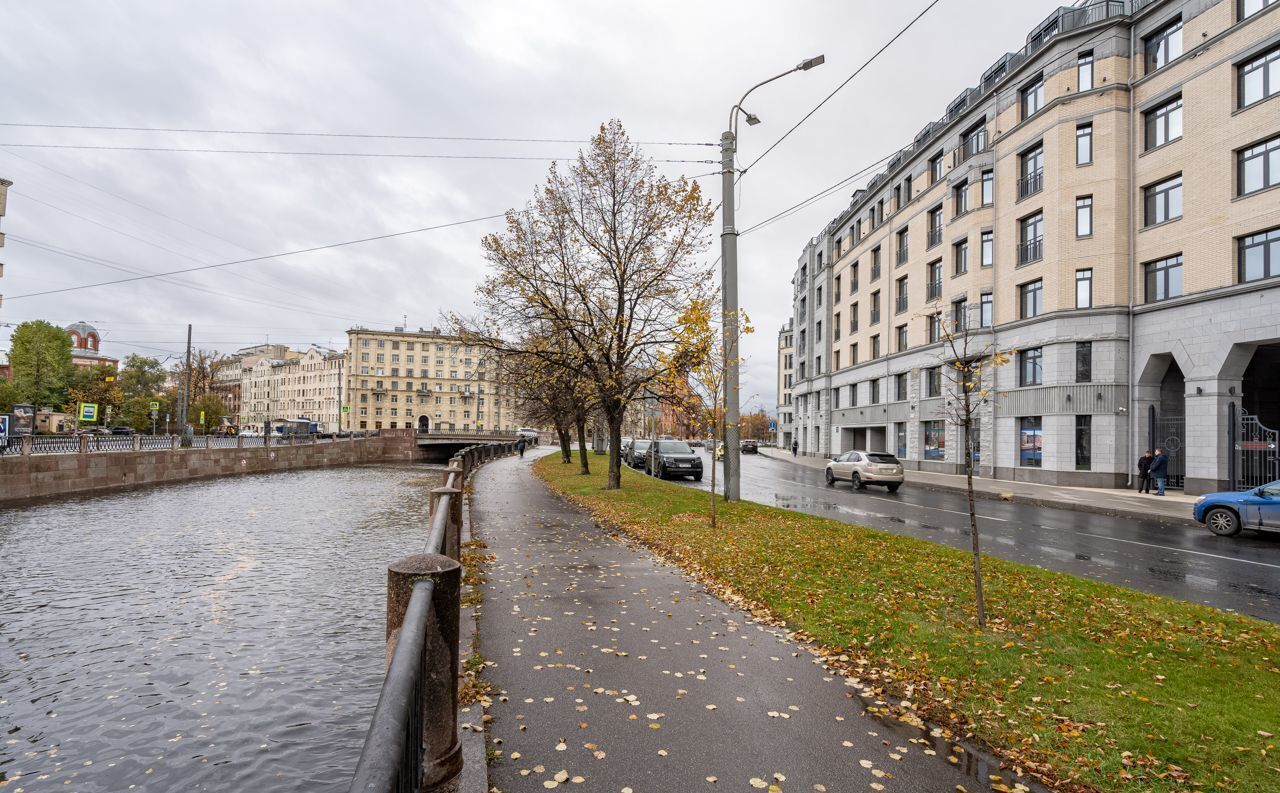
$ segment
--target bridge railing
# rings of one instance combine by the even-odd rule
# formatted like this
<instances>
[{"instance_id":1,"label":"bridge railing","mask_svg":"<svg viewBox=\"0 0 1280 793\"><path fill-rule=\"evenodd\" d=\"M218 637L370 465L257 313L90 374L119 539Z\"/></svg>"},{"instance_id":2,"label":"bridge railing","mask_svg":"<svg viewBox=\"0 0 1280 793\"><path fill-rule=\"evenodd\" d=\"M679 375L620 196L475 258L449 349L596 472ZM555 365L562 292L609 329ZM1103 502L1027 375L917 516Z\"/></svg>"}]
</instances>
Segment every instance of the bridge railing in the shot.
<instances>
[{"instance_id":1,"label":"bridge railing","mask_svg":"<svg viewBox=\"0 0 1280 793\"><path fill-rule=\"evenodd\" d=\"M466 480L484 462L515 453L515 442L477 444L460 450L449 462L444 485L432 490L425 552L400 559L388 567L387 598L387 672L350 789L351 793L435 793L452 788L463 767L457 724L460 647L462 497Z\"/></svg>"},{"instance_id":2,"label":"bridge railing","mask_svg":"<svg viewBox=\"0 0 1280 793\"><path fill-rule=\"evenodd\" d=\"M152 451L196 449L274 447L303 445L377 437L377 432L358 431L341 433L301 434L262 436L235 436L203 435L193 436L185 447L179 435L145 435L133 434L27 435L0 437L0 456L13 456L110 452Z\"/></svg>"},{"instance_id":3,"label":"bridge railing","mask_svg":"<svg viewBox=\"0 0 1280 793\"><path fill-rule=\"evenodd\" d=\"M517 436L516 431L494 430L476 430L432 428L425 432L417 431L417 435L430 437L435 436L449 437L454 436L484 438L507 439L515 440Z\"/></svg>"}]
</instances>

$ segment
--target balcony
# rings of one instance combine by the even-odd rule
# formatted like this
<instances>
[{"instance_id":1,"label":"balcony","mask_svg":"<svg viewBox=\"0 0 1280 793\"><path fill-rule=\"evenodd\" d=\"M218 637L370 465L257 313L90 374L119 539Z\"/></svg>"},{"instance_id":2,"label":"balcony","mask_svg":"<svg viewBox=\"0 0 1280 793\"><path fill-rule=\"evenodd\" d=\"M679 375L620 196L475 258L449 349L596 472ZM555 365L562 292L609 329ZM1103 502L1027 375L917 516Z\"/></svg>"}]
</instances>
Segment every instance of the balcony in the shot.
<instances>
[{"instance_id":1,"label":"balcony","mask_svg":"<svg viewBox=\"0 0 1280 793\"><path fill-rule=\"evenodd\" d=\"M906 263L909 257L908 247L905 245L898 249L896 256L896 263L900 265Z\"/></svg>"},{"instance_id":2,"label":"balcony","mask_svg":"<svg viewBox=\"0 0 1280 793\"><path fill-rule=\"evenodd\" d=\"M870 313L870 324L875 325L879 323L881 318L881 313L879 309L873 309Z\"/></svg>"},{"instance_id":3,"label":"balcony","mask_svg":"<svg viewBox=\"0 0 1280 793\"><path fill-rule=\"evenodd\" d=\"M871 281L875 281L879 279L881 275L881 266L878 261L872 264L871 271Z\"/></svg>"},{"instance_id":4,"label":"balcony","mask_svg":"<svg viewBox=\"0 0 1280 793\"><path fill-rule=\"evenodd\" d=\"M985 135L972 137L964 141L962 146L956 150L955 157L955 165L958 166L975 156L990 150L989 145Z\"/></svg>"},{"instance_id":5,"label":"balcony","mask_svg":"<svg viewBox=\"0 0 1280 793\"><path fill-rule=\"evenodd\" d=\"M1018 184L1019 200L1039 192L1043 190L1043 185L1044 169L1040 168L1020 178Z\"/></svg>"},{"instance_id":6,"label":"balcony","mask_svg":"<svg viewBox=\"0 0 1280 793\"><path fill-rule=\"evenodd\" d=\"M943 234L943 229L939 227L928 229L928 248L933 248L941 243Z\"/></svg>"},{"instance_id":7,"label":"balcony","mask_svg":"<svg viewBox=\"0 0 1280 793\"><path fill-rule=\"evenodd\" d=\"M932 281L927 284L927 300L930 301L935 300L940 298L942 294L942 283L939 279L938 281Z\"/></svg>"},{"instance_id":8,"label":"balcony","mask_svg":"<svg viewBox=\"0 0 1280 793\"><path fill-rule=\"evenodd\" d=\"M1019 245L1018 254L1018 261L1019 265L1030 263L1039 260L1043 258L1043 237L1025 241Z\"/></svg>"},{"instance_id":9,"label":"balcony","mask_svg":"<svg viewBox=\"0 0 1280 793\"><path fill-rule=\"evenodd\" d=\"M901 294L897 296L895 303L895 314L901 314L906 312L908 308L908 294Z\"/></svg>"}]
</instances>

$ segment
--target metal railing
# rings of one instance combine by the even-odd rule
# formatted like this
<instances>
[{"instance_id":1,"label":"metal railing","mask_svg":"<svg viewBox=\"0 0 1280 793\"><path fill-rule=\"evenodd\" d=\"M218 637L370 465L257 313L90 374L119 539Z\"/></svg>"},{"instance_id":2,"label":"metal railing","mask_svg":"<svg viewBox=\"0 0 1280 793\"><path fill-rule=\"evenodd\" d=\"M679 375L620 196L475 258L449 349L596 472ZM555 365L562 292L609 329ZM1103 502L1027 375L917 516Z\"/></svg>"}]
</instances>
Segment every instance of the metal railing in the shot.
<instances>
[{"instance_id":1,"label":"metal railing","mask_svg":"<svg viewBox=\"0 0 1280 793\"><path fill-rule=\"evenodd\" d=\"M31 437L29 454L74 453L81 451L80 437L74 436L42 436L36 435Z\"/></svg>"},{"instance_id":2,"label":"metal railing","mask_svg":"<svg viewBox=\"0 0 1280 793\"><path fill-rule=\"evenodd\" d=\"M943 234L943 229L939 227L928 229L928 247L931 248L936 246L941 243Z\"/></svg>"},{"instance_id":3,"label":"metal railing","mask_svg":"<svg viewBox=\"0 0 1280 793\"><path fill-rule=\"evenodd\" d=\"M1042 167L1020 178L1018 182L1019 199L1025 198L1039 192L1043 189L1043 183L1044 171Z\"/></svg>"},{"instance_id":4,"label":"metal railing","mask_svg":"<svg viewBox=\"0 0 1280 793\"><path fill-rule=\"evenodd\" d=\"M461 583L461 541L463 488L470 474L483 463L515 452L515 442L474 445L463 449L450 460L445 486L431 490L431 506L425 552L400 559L388 567L388 668L350 789L351 793L432 793L454 789L463 764L457 730Z\"/></svg>"},{"instance_id":5,"label":"metal railing","mask_svg":"<svg viewBox=\"0 0 1280 793\"><path fill-rule=\"evenodd\" d=\"M895 313L900 314L906 312L908 308L908 294L897 295L895 306Z\"/></svg>"},{"instance_id":6,"label":"metal railing","mask_svg":"<svg viewBox=\"0 0 1280 793\"><path fill-rule=\"evenodd\" d=\"M1043 238L1036 238L1019 244L1018 255L1019 264L1024 264L1040 260L1043 256Z\"/></svg>"},{"instance_id":7,"label":"metal railing","mask_svg":"<svg viewBox=\"0 0 1280 793\"><path fill-rule=\"evenodd\" d=\"M210 449L298 446L329 442L339 439L352 439L376 436L376 431L332 434L293 434L281 436L233 436L205 435L193 436L186 446L178 435L99 434L57 435L22 435L0 438L0 455L31 455ZM507 433L508 437L514 437L514 433Z\"/></svg>"},{"instance_id":8,"label":"metal railing","mask_svg":"<svg viewBox=\"0 0 1280 793\"><path fill-rule=\"evenodd\" d=\"M907 246L903 245L897 250L896 257L896 264L905 264L909 257L909 251Z\"/></svg>"},{"instance_id":9,"label":"metal railing","mask_svg":"<svg viewBox=\"0 0 1280 793\"><path fill-rule=\"evenodd\" d=\"M447 436L460 436L508 439L516 439L517 435L516 431L498 430L474 430L432 427L426 433L419 431L415 434L430 436L438 435Z\"/></svg>"},{"instance_id":10,"label":"metal railing","mask_svg":"<svg viewBox=\"0 0 1280 793\"><path fill-rule=\"evenodd\" d=\"M139 450L144 451L167 450L172 448L174 444L174 440L173 436L139 436Z\"/></svg>"},{"instance_id":11,"label":"metal railing","mask_svg":"<svg viewBox=\"0 0 1280 793\"><path fill-rule=\"evenodd\" d=\"M942 282L940 281L930 281L927 285L927 301L935 300L941 297L942 293Z\"/></svg>"}]
</instances>

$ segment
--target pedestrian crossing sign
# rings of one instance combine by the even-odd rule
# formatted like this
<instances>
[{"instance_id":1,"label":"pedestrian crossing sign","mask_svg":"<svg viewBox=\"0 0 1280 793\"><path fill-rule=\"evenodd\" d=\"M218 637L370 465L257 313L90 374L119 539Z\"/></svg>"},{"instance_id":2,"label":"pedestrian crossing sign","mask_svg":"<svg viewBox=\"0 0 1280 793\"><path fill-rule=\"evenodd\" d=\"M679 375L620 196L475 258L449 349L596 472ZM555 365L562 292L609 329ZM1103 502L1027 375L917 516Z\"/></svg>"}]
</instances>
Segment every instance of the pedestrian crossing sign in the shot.
<instances>
[{"instance_id":1,"label":"pedestrian crossing sign","mask_svg":"<svg viewBox=\"0 0 1280 793\"><path fill-rule=\"evenodd\" d=\"M160 405L159 401L154 400L149 402L149 410L153 412L157 412Z\"/></svg>"},{"instance_id":2,"label":"pedestrian crossing sign","mask_svg":"<svg viewBox=\"0 0 1280 793\"><path fill-rule=\"evenodd\" d=\"M350 406L345 404L341 406L341 412L344 414L349 414L350 412Z\"/></svg>"}]
</instances>

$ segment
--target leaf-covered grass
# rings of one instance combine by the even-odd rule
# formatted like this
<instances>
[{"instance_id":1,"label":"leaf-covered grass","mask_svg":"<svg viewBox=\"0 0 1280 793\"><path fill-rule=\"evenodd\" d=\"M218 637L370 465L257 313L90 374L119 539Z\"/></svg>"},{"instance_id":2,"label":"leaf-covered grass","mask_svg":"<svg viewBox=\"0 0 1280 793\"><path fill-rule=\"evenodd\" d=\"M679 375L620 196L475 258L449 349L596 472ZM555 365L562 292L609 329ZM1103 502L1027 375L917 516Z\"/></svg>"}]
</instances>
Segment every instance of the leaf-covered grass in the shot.
<instances>
[{"instance_id":1,"label":"leaf-covered grass","mask_svg":"<svg viewBox=\"0 0 1280 793\"><path fill-rule=\"evenodd\" d=\"M988 630L975 628L970 555L948 547L754 503L718 501L719 526L709 529L707 494L624 470L623 490L605 491L603 473L585 476L547 456L534 469L554 489L747 606L765 612L820 648L829 664L847 669L863 683L908 701L897 712L909 721L918 715L981 741L1015 765L1066 790L1280 791L1280 760L1272 733L1280 734L1280 627L1217 610L984 556Z\"/></svg>"}]
</instances>

